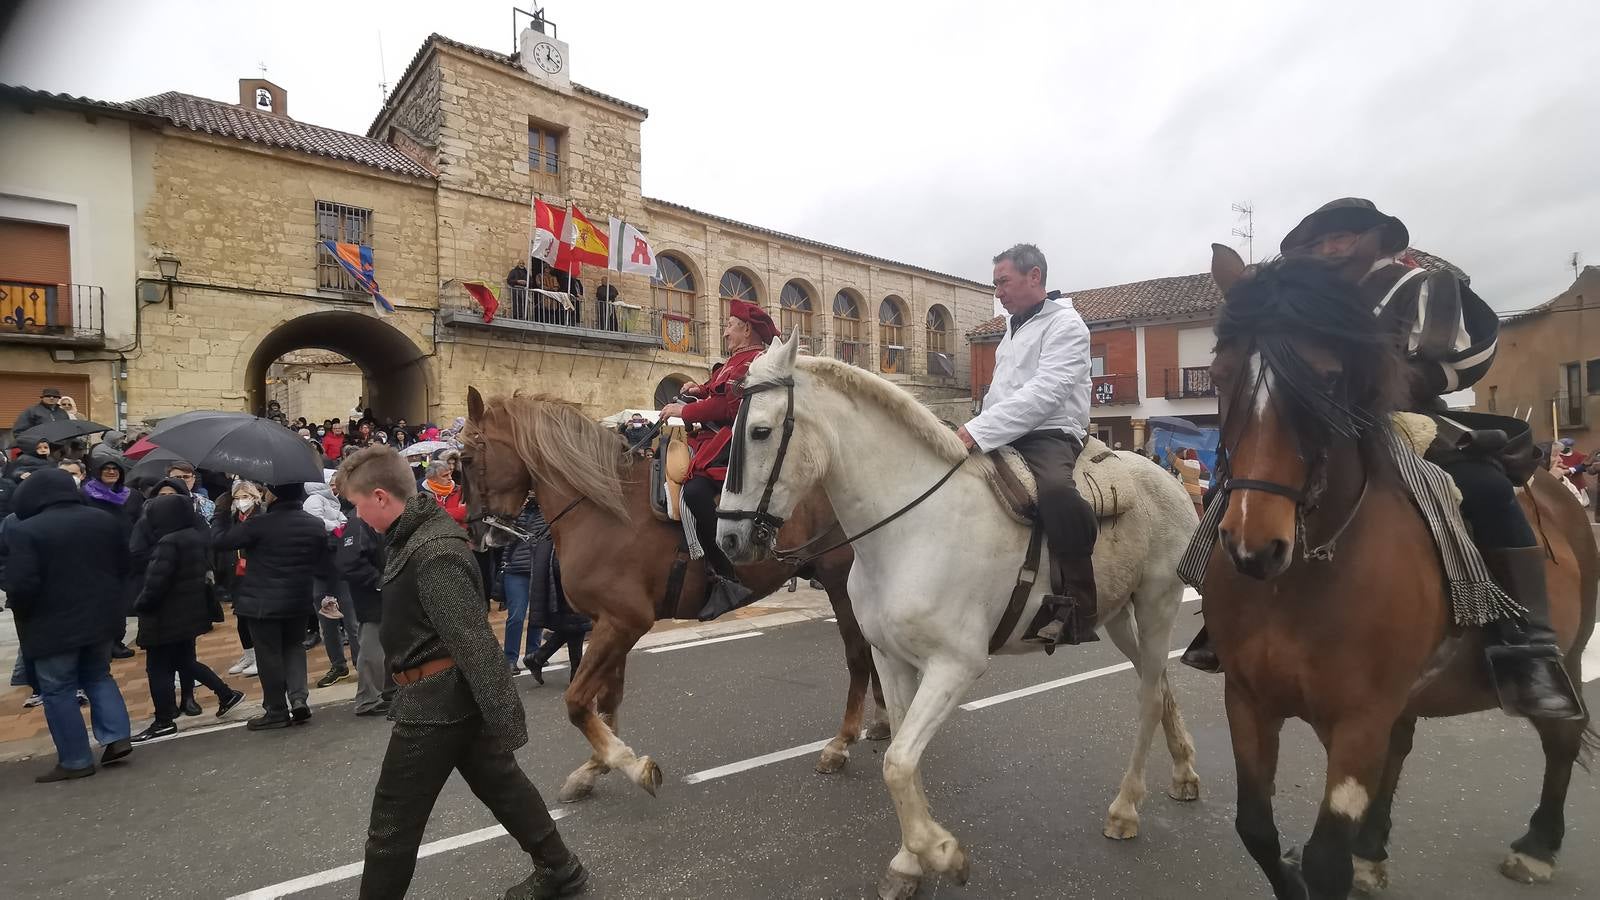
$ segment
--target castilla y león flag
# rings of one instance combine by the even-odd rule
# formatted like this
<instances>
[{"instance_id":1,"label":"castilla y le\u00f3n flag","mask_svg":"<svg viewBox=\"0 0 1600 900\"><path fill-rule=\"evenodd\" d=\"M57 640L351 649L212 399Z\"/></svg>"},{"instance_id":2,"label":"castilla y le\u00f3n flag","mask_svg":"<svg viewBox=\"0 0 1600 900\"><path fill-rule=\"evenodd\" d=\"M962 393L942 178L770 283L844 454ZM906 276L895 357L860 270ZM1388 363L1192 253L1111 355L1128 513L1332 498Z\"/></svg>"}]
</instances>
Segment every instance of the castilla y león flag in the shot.
<instances>
[{"instance_id":1,"label":"castilla y le\u00f3n flag","mask_svg":"<svg viewBox=\"0 0 1600 900\"><path fill-rule=\"evenodd\" d=\"M608 240L606 233L594 226L575 204L569 208L563 233L563 255L569 265L562 265L562 259L558 259L556 266L576 275L578 266L584 264L603 268L607 267L609 260Z\"/></svg>"},{"instance_id":2,"label":"castilla y le\u00f3n flag","mask_svg":"<svg viewBox=\"0 0 1600 900\"><path fill-rule=\"evenodd\" d=\"M370 246L324 239L322 245L351 277L360 288L371 295L375 310L381 314L392 313L395 308L381 292L375 278L372 248Z\"/></svg>"},{"instance_id":3,"label":"castilla y le\u00f3n flag","mask_svg":"<svg viewBox=\"0 0 1600 900\"><path fill-rule=\"evenodd\" d=\"M653 249L638 228L616 217L611 217L609 225L610 257L608 268L624 273L644 274L654 277L657 273L657 266Z\"/></svg>"},{"instance_id":4,"label":"castilla y le\u00f3n flag","mask_svg":"<svg viewBox=\"0 0 1600 900\"><path fill-rule=\"evenodd\" d=\"M564 209L554 207L541 200L535 199L535 223L531 249L531 257L553 267L564 253L562 245L566 214Z\"/></svg>"}]
</instances>

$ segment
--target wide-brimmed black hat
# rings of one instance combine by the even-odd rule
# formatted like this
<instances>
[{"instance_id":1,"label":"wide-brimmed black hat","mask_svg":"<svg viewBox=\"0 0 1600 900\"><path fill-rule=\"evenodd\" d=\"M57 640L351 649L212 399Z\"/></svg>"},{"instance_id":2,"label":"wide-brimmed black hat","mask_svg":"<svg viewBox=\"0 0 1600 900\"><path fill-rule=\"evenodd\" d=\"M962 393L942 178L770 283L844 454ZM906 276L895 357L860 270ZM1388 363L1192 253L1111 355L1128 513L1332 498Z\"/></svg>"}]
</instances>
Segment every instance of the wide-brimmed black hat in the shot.
<instances>
[{"instance_id":1,"label":"wide-brimmed black hat","mask_svg":"<svg viewBox=\"0 0 1600 900\"><path fill-rule=\"evenodd\" d=\"M1307 216L1285 236L1280 245L1280 251L1286 253L1305 246L1320 237L1337 232L1363 233L1376 228L1381 229L1381 250L1386 254L1397 253L1407 248L1410 242L1408 229L1399 219L1383 213L1369 200L1350 197L1331 201Z\"/></svg>"}]
</instances>

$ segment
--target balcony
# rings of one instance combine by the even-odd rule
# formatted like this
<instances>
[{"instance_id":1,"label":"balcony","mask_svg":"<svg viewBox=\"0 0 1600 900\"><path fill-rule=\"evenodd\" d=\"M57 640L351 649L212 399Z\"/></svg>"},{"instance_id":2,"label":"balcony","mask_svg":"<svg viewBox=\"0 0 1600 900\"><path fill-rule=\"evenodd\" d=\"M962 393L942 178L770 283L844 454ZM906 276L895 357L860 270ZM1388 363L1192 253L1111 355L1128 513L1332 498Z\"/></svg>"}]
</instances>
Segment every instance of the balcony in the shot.
<instances>
[{"instance_id":1,"label":"balcony","mask_svg":"<svg viewBox=\"0 0 1600 900\"><path fill-rule=\"evenodd\" d=\"M1574 396L1563 393L1559 393L1555 399L1557 426L1562 429L1570 429L1585 428L1587 424L1586 419L1584 397L1580 395Z\"/></svg>"},{"instance_id":2,"label":"balcony","mask_svg":"<svg viewBox=\"0 0 1600 900\"><path fill-rule=\"evenodd\" d=\"M1169 399L1212 398L1216 396L1216 390L1211 378L1210 368L1206 366L1196 367L1168 368L1164 370L1164 398Z\"/></svg>"},{"instance_id":3,"label":"balcony","mask_svg":"<svg viewBox=\"0 0 1600 900\"><path fill-rule=\"evenodd\" d=\"M58 346L100 347L105 345L104 324L104 290L99 286L75 284L50 285L0 280L0 340Z\"/></svg>"},{"instance_id":4,"label":"balcony","mask_svg":"<svg viewBox=\"0 0 1600 900\"><path fill-rule=\"evenodd\" d=\"M566 337L629 346L662 348L674 352L701 354L705 353L707 328L705 323L655 309L646 309L620 300L608 302L585 297L570 298L571 308L549 294L537 293L527 299L520 290L504 297L493 321L484 322L481 309L468 297L461 295L441 297L441 319L448 325L479 327L498 331Z\"/></svg>"},{"instance_id":5,"label":"balcony","mask_svg":"<svg viewBox=\"0 0 1600 900\"><path fill-rule=\"evenodd\" d=\"M1093 406L1135 405L1139 404L1139 384L1137 374L1117 374L1093 377L1091 400Z\"/></svg>"},{"instance_id":6,"label":"balcony","mask_svg":"<svg viewBox=\"0 0 1600 900\"><path fill-rule=\"evenodd\" d=\"M835 339L834 344L834 357L850 364L863 367L870 351L870 345L866 342Z\"/></svg>"}]
</instances>

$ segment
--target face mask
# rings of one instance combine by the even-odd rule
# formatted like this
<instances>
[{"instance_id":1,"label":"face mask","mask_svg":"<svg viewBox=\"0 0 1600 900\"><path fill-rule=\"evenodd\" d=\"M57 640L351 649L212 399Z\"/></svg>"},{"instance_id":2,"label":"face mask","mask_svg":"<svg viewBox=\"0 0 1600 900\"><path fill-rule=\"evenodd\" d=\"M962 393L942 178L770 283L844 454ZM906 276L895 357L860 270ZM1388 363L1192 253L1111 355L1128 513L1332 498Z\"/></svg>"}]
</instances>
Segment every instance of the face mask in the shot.
<instances>
[{"instance_id":1,"label":"face mask","mask_svg":"<svg viewBox=\"0 0 1600 900\"><path fill-rule=\"evenodd\" d=\"M80 486L83 482L84 478L82 476L74 475L72 476L76 486Z\"/></svg>"},{"instance_id":2,"label":"face mask","mask_svg":"<svg viewBox=\"0 0 1600 900\"><path fill-rule=\"evenodd\" d=\"M323 438L326 434L325 430L319 429L316 433L317 438Z\"/></svg>"},{"instance_id":3,"label":"face mask","mask_svg":"<svg viewBox=\"0 0 1600 900\"><path fill-rule=\"evenodd\" d=\"M251 511L255 505L255 501L249 498L246 498L235 501L235 509L240 512L247 513Z\"/></svg>"}]
</instances>

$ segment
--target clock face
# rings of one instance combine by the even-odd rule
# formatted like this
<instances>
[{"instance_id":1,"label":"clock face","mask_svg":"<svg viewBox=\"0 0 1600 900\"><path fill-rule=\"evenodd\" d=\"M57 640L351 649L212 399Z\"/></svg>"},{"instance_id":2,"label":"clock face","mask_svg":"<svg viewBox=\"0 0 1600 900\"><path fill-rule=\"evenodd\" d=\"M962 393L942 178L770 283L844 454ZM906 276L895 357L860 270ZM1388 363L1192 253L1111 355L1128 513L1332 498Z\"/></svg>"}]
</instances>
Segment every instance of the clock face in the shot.
<instances>
[{"instance_id":1,"label":"clock face","mask_svg":"<svg viewBox=\"0 0 1600 900\"><path fill-rule=\"evenodd\" d=\"M556 46L548 42L541 42L535 45L533 54L536 64L547 73L554 74L562 69L564 62L561 52Z\"/></svg>"}]
</instances>

